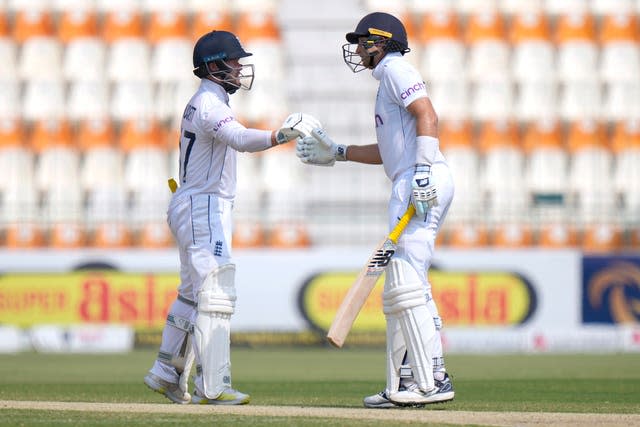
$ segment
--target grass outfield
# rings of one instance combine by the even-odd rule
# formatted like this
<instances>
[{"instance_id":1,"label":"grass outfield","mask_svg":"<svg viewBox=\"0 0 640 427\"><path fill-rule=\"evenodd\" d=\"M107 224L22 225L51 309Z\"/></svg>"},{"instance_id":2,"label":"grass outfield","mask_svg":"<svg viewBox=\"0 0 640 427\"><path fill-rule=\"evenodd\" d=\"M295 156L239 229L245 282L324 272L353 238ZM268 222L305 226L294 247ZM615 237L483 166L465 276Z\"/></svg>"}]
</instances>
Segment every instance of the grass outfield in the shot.
<instances>
[{"instance_id":1,"label":"grass outfield","mask_svg":"<svg viewBox=\"0 0 640 427\"><path fill-rule=\"evenodd\" d=\"M546 412L640 414L640 354L603 355L457 355L447 356L447 365L454 378L456 398L453 402L422 410L521 412ZM362 396L382 390L384 382L384 353L383 349L371 350L299 349L295 348L281 350L234 348L232 354L234 387L252 395L251 405L264 406L362 408ZM124 355L47 355L32 353L13 355L0 355L0 400L124 403L168 403L163 397L148 390L141 381L156 355L154 350L143 350ZM4 408L0 407L0 425L211 425L212 417L192 414L150 413L86 412ZM215 414L215 425L345 425L345 419L295 418L254 415L246 416L241 414ZM393 425L392 421L348 420L350 426L371 425Z\"/></svg>"}]
</instances>

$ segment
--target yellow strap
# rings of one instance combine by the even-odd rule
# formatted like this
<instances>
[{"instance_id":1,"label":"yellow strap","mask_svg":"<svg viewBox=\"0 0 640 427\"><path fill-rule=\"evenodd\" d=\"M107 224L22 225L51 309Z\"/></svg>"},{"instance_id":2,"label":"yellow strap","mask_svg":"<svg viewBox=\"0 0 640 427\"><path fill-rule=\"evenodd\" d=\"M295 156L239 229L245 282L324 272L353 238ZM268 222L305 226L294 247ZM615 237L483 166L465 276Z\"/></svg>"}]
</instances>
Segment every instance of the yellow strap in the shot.
<instances>
[{"instance_id":1,"label":"yellow strap","mask_svg":"<svg viewBox=\"0 0 640 427\"><path fill-rule=\"evenodd\" d=\"M174 178L170 178L169 180L168 178L168 184L169 188L172 193L175 193L178 187L178 185Z\"/></svg>"},{"instance_id":2,"label":"yellow strap","mask_svg":"<svg viewBox=\"0 0 640 427\"><path fill-rule=\"evenodd\" d=\"M391 241L396 244L398 239L404 230L415 213L415 209L414 205L410 202L409 206L400 220L388 236Z\"/></svg>"}]
</instances>

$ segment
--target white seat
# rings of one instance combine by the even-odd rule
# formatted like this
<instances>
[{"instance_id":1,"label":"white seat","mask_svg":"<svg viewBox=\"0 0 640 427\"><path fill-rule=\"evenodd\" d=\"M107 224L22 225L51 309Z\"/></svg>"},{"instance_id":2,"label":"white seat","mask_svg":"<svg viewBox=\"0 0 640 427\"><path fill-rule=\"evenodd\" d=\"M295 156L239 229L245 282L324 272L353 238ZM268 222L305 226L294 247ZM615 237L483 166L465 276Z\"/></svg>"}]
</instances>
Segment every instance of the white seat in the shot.
<instances>
[{"instance_id":1,"label":"white seat","mask_svg":"<svg viewBox=\"0 0 640 427\"><path fill-rule=\"evenodd\" d=\"M443 151L451 170L455 184L455 202L451 207L448 214L448 219L454 222L460 222L469 221L475 217L481 209L483 199L479 190L479 176L480 160L476 149L470 146L456 146L443 150Z\"/></svg>"},{"instance_id":2,"label":"white seat","mask_svg":"<svg viewBox=\"0 0 640 427\"><path fill-rule=\"evenodd\" d=\"M18 62L18 73L21 79L28 80L36 76L41 80L50 80L54 81L59 80L62 76L62 46L59 40L54 37L45 37L38 36L27 39L21 46Z\"/></svg>"},{"instance_id":3,"label":"white seat","mask_svg":"<svg viewBox=\"0 0 640 427\"><path fill-rule=\"evenodd\" d=\"M65 114L65 105L64 84L61 80L56 81L38 80L28 80L26 84L23 98L22 113L24 119L30 121L54 118L62 118Z\"/></svg>"},{"instance_id":4,"label":"white seat","mask_svg":"<svg viewBox=\"0 0 640 427\"><path fill-rule=\"evenodd\" d=\"M615 194L612 190L613 186L612 172L613 160L610 152L605 149L592 147L594 148L585 148L572 154L569 178L569 189L577 197L579 218L587 223L598 220L614 219Z\"/></svg>"},{"instance_id":5,"label":"white seat","mask_svg":"<svg viewBox=\"0 0 640 427\"><path fill-rule=\"evenodd\" d=\"M603 117L611 121L622 121L635 118L640 117L640 81L622 81L620 82L611 82L605 85L605 90L602 113Z\"/></svg>"},{"instance_id":6,"label":"white seat","mask_svg":"<svg viewBox=\"0 0 640 427\"><path fill-rule=\"evenodd\" d=\"M454 79L452 80L443 80L431 81L427 88L430 98L439 117L446 120L460 120L468 118L470 113L469 102L470 98L469 89L469 85L465 79Z\"/></svg>"},{"instance_id":7,"label":"white seat","mask_svg":"<svg viewBox=\"0 0 640 427\"><path fill-rule=\"evenodd\" d=\"M466 48L461 40L457 39L446 39L442 39L432 40L425 44L421 54L422 58L420 67L428 79L442 79L465 78L466 74Z\"/></svg>"},{"instance_id":8,"label":"white seat","mask_svg":"<svg viewBox=\"0 0 640 427\"><path fill-rule=\"evenodd\" d=\"M87 195L87 227L91 230L96 224L107 223L124 223L126 216L126 192L124 186L122 153L114 147L95 147L86 151L80 171L80 178L83 189Z\"/></svg>"},{"instance_id":9,"label":"white seat","mask_svg":"<svg viewBox=\"0 0 640 427\"><path fill-rule=\"evenodd\" d=\"M66 106L67 110L67 117L71 120L77 121L81 120L102 118L109 115L109 96L107 83L101 80L92 81L86 80L80 80L76 81L72 81L69 87Z\"/></svg>"},{"instance_id":10,"label":"white seat","mask_svg":"<svg viewBox=\"0 0 640 427\"><path fill-rule=\"evenodd\" d=\"M141 8L141 0L94 0L95 4L96 10L102 14L112 12L138 12Z\"/></svg>"},{"instance_id":11,"label":"white seat","mask_svg":"<svg viewBox=\"0 0 640 427\"><path fill-rule=\"evenodd\" d=\"M0 37L0 58L4 58L0 63L0 80L18 80L17 67L17 46L14 40L8 37Z\"/></svg>"},{"instance_id":12,"label":"white seat","mask_svg":"<svg viewBox=\"0 0 640 427\"><path fill-rule=\"evenodd\" d=\"M104 42L99 38L95 37L82 37L73 40L68 43L65 50L63 58L63 72L65 79L71 82L91 80L90 81L102 80L105 78L106 46Z\"/></svg>"},{"instance_id":13,"label":"white seat","mask_svg":"<svg viewBox=\"0 0 640 427\"><path fill-rule=\"evenodd\" d=\"M499 0L498 5L499 10L504 14L511 15L525 14L532 13L537 13L541 11L543 6L541 0Z\"/></svg>"},{"instance_id":14,"label":"white seat","mask_svg":"<svg viewBox=\"0 0 640 427\"><path fill-rule=\"evenodd\" d=\"M519 84L515 101L515 117L521 121L534 121L543 119L556 117L558 113L557 104L558 99L556 86L554 82L537 81L530 82L526 81Z\"/></svg>"},{"instance_id":15,"label":"white seat","mask_svg":"<svg viewBox=\"0 0 640 427\"><path fill-rule=\"evenodd\" d=\"M181 11L187 8L185 4L186 2L182 0L139 0L141 9L143 11L149 13L168 11Z\"/></svg>"},{"instance_id":16,"label":"white seat","mask_svg":"<svg viewBox=\"0 0 640 427\"><path fill-rule=\"evenodd\" d=\"M151 53L151 75L154 81L163 82L176 82L192 74L192 57L193 45L191 41L185 38L170 38L162 40L156 44Z\"/></svg>"},{"instance_id":17,"label":"white seat","mask_svg":"<svg viewBox=\"0 0 640 427\"><path fill-rule=\"evenodd\" d=\"M599 68L600 76L605 82L624 81L637 81L637 77L640 73L640 52L638 49L638 40L640 36L635 14L631 13L615 13L603 17L599 32L601 47Z\"/></svg>"},{"instance_id":18,"label":"white seat","mask_svg":"<svg viewBox=\"0 0 640 427\"><path fill-rule=\"evenodd\" d=\"M598 74L598 49L595 44L588 42L577 41L573 42L568 42L557 47L557 67L559 79L563 81L578 81L591 79Z\"/></svg>"},{"instance_id":19,"label":"white seat","mask_svg":"<svg viewBox=\"0 0 640 427\"><path fill-rule=\"evenodd\" d=\"M115 82L132 81L142 81L147 80L150 72L150 48L146 41L142 38L132 37L123 37L112 42L108 49L106 66L108 79Z\"/></svg>"},{"instance_id":20,"label":"white seat","mask_svg":"<svg viewBox=\"0 0 640 427\"><path fill-rule=\"evenodd\" d=\"M591 8L592 12L598 15L616 14L623 13L634 13L634 0L591 0Z\"/></svg>"},{"instance_id":21,"label":"white seat","mask_svg":"<svg viewBox=\"0 0 640 427\"><path fill-rule=\"evenodd\" d=\"M34 180L34 157L32 152L24 146L9 146L0 148L0 168L3 172L3 178L0 182L0 224L14 224L20 222L32 222L36 220L38 214L37 209L37 198Z\"/></svg>"},{"instance_id":22,"label":"white seat","mask_svg":"<svg viewBox=\"0 0 640 427\"><path fill-rule=\"evenodd\" d=\"M555 80L555 51L554 47L551 43L540 40L533 40L520 43L513 47L512 60L512 70L514 79L521 82L538 81L545 81L547 82Z\"/></svg>"},{"instance_id":23,"label":"white seat","mask_svg":"<svg viewBox=\"0 0 640 427\"><path fill-rule=\"evenodd\" d=\"M594 80L589 81L585 81L567 82L562 85L560 91L560 117L565 120L572 121L580 120L584 119L597 118L600 113L601 107L601 87L598 81Z\"/></svg>"},{"instance_id":24,"label":"white seat","mask_svg":"<svg viewBox=\"0 0 640 427\"><path fill-rule=\"evenodd\" d=\"M560 15L568 13L579 12L589 12L589 4L583 0L544 0L544 8L545 12L551 15Z\"/></svg>"},{"instance_id":25,"label":"white seat","mask_svg":"<svg viewBox=\"0 0 640 427\"><path fill-rule=\"evenodd\" d=\"M17 118L21 113L21 108L20 85L18 80L6 80L2 79L0 82L0 117L9 118Z\"/></svg>"},{"instance_id":26,"label":"white seat","mask_svg":"<svg viewBox=\"0 0 640 427\"><path fill-rule=\"evenodd\" d=\"M122 81L115 84L110 101L110 107L111 117L115 120L120 121L124 121L135 118L152 118L154 110L152 92L152 86L150 81Z\"/></svg>"},{"instance_id":27,"label":"white seat","mask_svg":"<svg viewBox=\"0 0 640 427\"><path fill-rule=\"evenodd\" d=\"M513 86L511 82L507 80L481 81L474 84L472 89L471 104L471 115L474 119L483 121L502 120L509 118L513 112Z\"/></svg>"},{"instance_id":28,"label":"white seat","mask_svg":"<svg viewBox=\"0 0 640 427\"><path fill-rule=\"evenodd\" d=\"M613 182L615 191L622 201L623 220L632 225L636 222L640 211L640 168L637 167L640 165L640 123L637 119L618 123L615 129L613 140L614 160L615 164Z\"/></svg>"},{"instance_id":29,"label":"white seat","mask_svg":"<svg viewBox=\"0 0 640 427\"><path fill-rule=\"evenodd\" d=\"M80 157L76 149L66 147L50 147L39 154L36 175L36 185L43 198L43 205L42 210L43 218L48 224L64 222L78 222L82 217L82 201L79 174Z\"/></svg>"},{"instance_id":30,"label":"white seat","mask_svg":"<svg viewBox=\"0 0 640 427\"><path fill-rule=\"evenodd\" d=\"M491 81L504 79L510 73L510 47L505 33L503 16L491 9L472 14L468 19L466 30L466 37L468 45L468 52L467 65L471 81Z\"/></svg>"}]
</instances>

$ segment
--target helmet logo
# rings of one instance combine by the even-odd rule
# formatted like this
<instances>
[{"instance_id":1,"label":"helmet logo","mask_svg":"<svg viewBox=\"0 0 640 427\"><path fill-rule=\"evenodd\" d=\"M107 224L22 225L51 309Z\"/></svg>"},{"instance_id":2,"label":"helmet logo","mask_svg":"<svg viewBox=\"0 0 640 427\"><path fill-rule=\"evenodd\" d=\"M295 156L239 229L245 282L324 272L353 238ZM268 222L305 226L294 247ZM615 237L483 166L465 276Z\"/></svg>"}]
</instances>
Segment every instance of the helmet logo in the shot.
<instances>
[{"instance_id":1,"label":"helmet logo","mask_svg":"<svg viewBox=\"0 0 640 427\"><path fill-rule=\"evenodd\" d=\"M374 28L369 28L368 30L371 35L376 35L385 37L390 38L392 38L392 33L382 30Z\"/></svg>"}]
</instances>

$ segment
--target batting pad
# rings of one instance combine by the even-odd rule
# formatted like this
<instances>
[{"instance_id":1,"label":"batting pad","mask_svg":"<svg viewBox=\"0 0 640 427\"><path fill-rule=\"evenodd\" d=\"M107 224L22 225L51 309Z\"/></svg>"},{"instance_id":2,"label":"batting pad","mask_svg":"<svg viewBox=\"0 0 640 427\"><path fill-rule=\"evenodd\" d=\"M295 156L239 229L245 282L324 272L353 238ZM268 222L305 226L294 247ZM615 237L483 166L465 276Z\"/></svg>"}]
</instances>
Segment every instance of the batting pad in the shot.
<instances>
[{"instance_id":1,"label":"batting pad","mask_svg":"<svg viewBox=\"0 0 640 427\"><path fill-rule=\"evenodd\" d=\"M388 331L397 321L408 355L409 362L415 380L420 389L428 391L435 387L432 368L432 349L437 336L433 318L426 305L423 286L415 269L406 261L400 258L393 258L387 269L383 297L383 310L387 319ZM393 382L392 387L401 374L402 360L400 353L401 348L398 342L397 331L393 337L387 336L388 354L388 358L393 361L388 367L388 383Z\"/></svg>"},{"instance_id":2,"label":"batting pad","mask_svg":"<svg viewBox=\"0 0 640 427\"><path fill-rule=\"evenodd\" d=\"M236 298L235 289L235 264L227 264L217 268L206 277L198 297L198 311L194 331L194 337L202 370L202 377L203 393L207 398L216 399L226 388L231 386L230 359L230 319L234 311Z\"/></svg>"}]
</instances>

